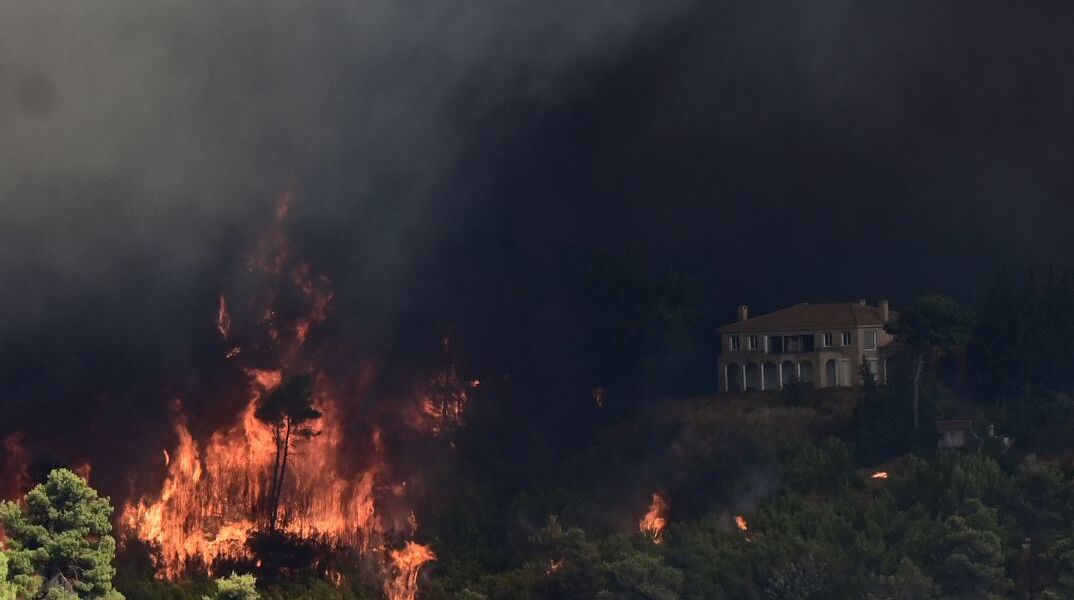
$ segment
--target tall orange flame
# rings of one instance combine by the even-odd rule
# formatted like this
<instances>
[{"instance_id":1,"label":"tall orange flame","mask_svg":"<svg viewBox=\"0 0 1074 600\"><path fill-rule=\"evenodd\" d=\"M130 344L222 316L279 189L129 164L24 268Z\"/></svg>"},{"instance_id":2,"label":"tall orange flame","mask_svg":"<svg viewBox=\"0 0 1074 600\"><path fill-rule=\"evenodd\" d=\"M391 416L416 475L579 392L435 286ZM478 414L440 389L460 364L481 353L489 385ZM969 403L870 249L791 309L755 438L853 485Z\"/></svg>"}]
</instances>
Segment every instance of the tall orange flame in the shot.
<instances>
[{"instance_id":1,"label":"tall orange flame","mask_svg":"<svg viewBox=\"0 0 1074 600\"><path fill-rule=\"evenodd\" d=\"M390 551L390 557L393 574L385 583L385 593L389 600L414 600L417 594L418 584L418 577L423 566L436 558L431 549L423 545L408 541L402 549Z\"/></svg>"},{"instance_id":2,"label":"tall orange flame","mask_svg":"<svg viewBox=\"0 0 1074 600\"><path fill-rule=\"evenodd\" d=\"M166 476L160 491L126 503L119 518L124 532L159 549L158 575L173 579L197 564L211 571L223 560L251 558L247 543L253 534L265 527L264 508L277 451L271 426L255 417L260 401L278 387L299 356L312 327L326 320L332 296L329 279L313 274L308 264L294 260L282 226L294 195L288 193L279 201L274 226L264 237L248 264L252 272L270 277L289 294L303 301L301 314L276 309L278 288L248 303L265 331L276 360L276 368L245 368L248 381L244 407L232 423L216 430L202 443L193 436L184 415L177 409L173 422L177 443L173 449L162 449ZM317 435L295 442L287 462L276 525L285 533L352 548L377 561L385 577L385 590L391 600L414 600L420 567L436 558L430 549L409 540L401 550L389 550L385 535L391 532L405 536L414 534L416 520L399 526L378 513L378 490L393 488L385 475L387 470L380 432L374 427L365 469L349 469L340 450L345 440L341 404L325 374L315 374L311 402L322 415L316 421ZM217 330L226 341L231 334L232 317L226 297L221 293L216 318ZM231 359L239 355L238 345L225 355ZM250 346L263 352L267 346L255 342Z\"/></svg>"},{"instance_id":3,"label":"tall orange flame","mask_svg":"<svg viewBox=\"0 0 1074 600\"><path fill-rule=\"evenodd\" d=\"M668 509L668 505L662 494L657 492L652 494L652 500L648 511L638 524L641 532L649 536L654 542L658 544L662 542L662 534L666 524L666 514Z\"/></svg>"}]
</instances>

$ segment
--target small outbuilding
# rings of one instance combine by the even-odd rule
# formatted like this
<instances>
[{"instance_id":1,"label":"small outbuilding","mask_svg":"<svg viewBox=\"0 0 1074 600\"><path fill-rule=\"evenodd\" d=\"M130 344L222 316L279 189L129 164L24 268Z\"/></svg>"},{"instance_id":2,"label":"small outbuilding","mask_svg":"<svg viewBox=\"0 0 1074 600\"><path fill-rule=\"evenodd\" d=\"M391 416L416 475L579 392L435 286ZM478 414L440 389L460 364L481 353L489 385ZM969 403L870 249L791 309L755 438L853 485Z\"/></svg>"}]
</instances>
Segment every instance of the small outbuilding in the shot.
<instances>
[{"instance_id":1,"label":"small outbuilding","mask_svg":"<svg viewBox=\"0 0 1074 600\"><path fill-rule=\"evenodd\" d=\"M973 420L966 418L956 419L936 419L936 426L938 435L937 448L942 449L959 449L976 448L980 438L975 432Z\"/></svg>"}]
</instances>

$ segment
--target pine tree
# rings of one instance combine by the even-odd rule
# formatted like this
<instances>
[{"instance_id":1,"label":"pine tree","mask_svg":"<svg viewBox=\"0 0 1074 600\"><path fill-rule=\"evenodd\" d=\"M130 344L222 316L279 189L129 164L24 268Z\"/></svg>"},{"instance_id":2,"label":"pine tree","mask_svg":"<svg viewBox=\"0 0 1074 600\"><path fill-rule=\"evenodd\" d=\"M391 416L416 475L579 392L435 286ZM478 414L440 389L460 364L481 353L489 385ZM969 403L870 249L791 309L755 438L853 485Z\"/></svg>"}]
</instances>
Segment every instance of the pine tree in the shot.
<instances>
[{"instance_id":1,"label":"pine tree","mask_svg":"<svg viewBox=\"0 0 1074 600\"><path fill-rule=\"evenodd\" d=\"M112 587L115 540L111 535L110 516L113 510L108 498L102 498L79 476L65 468L49 472L46 482L38 485L27 494L21 504L9 501L0 504L0 521L8 538L7 547L11 577L20 598L46 598L50 600L122 600L123 596Z\"/></svg>"},{"instance_id":2,"label":"pine tree","mask_svg":"<svg viewBox=\"0 0 1074 600\"><path fill-rule=\"evenodd\" d=\"M902 340L914 352L916 363L913 384L913 425L915 432L920 426L919 408L920 402L920 389L928 351L935 346L948 350L967 344L974 316L970 310L945 297L933 295L922 296L911 308L902 312L897 320L888 325L888 331Z\"/></svg>"},{"instance_id":3,"label":"pine tree","mask_svg":"<svg viewBox=\"0 0 1074 600\"><path fill-rule=\"evenodd\" d=\"M15 585L8 580L8 558L6 553L0 549L0 600L16 600L16 593L17 589Z\"/></svg>"},{"instance_id":4,"label":"pine tree","mask_svg":"<svg viewBox=\"0 0 1074 600\"><path fill-rule=\"evenodd\" d=\"M317 434L307 423L321 417L321 413L313 408L311 401L312 391L312 377L307 374L292 378L261 402L255 413L255 417L273 427L273 436L276 449L268 496L266 500L268 512L268 531L276 531L279 509L288 461L294 441L298 439L308 439Z\"/></svg>"},{"instance_id":5,"label":"pine tree","mask_svg":"<svg viewBox=\"0 0 1074 600\"><path fill-rule=\"evenodd\" d=\"M259 600L260 596L256 589L256 578L251 574L238 575L232 572L228 577L215 579L216 592L212 597L203 595L202 600Z\"/></svg>"}]
</instances>

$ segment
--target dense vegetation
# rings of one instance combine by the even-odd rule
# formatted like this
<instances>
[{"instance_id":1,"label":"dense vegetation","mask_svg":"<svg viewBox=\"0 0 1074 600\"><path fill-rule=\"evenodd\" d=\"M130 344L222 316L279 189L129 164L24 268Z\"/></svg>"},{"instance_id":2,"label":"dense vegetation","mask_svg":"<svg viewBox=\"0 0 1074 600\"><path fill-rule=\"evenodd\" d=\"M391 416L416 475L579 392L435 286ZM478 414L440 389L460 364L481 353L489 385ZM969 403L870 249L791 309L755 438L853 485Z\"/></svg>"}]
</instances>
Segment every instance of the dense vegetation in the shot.
<instances>
[{"instance_id":1,"label":"dense vegetation","mask_svg":"<svg viewBox=\"0 0 1074 600\"><path fill-rule=\"evenodd\" d=\"M435 495L420 505L422 541L431 544L439 558L424 574L420 597L426 600L586 599L887 599L1074 598L1074 489L1069 457L1074 446L1074 383L1064 340L1074 339L1074 277L1063 275L1017 283L1004 273L976 315L948 301L930 296L902 312L914 316L895 330L909 342L884 386L865 370L858 390L814 390L798 383L779 393L641 402L600 412L579 439L543 445L531 430L488 427L476 405L473 424L455 438ZM133 549L121 558L115 586L130 600L157 598L253 598L252 578L196 579L173 584L153 580L144 553ZM379 598L376 577L360 567L336 587L310 572L264 583L260 594L266 598ZM935 418L972 418L976 435L964 451L938 451ZM637 528L654 491L666 497L668 524L658 543ZM536 441L522 461L503 436ZM19 573L27 573L27 560L12 552ZM743 531L735 522L739 515L749 524Z\"/></svg>"}]
</instances>

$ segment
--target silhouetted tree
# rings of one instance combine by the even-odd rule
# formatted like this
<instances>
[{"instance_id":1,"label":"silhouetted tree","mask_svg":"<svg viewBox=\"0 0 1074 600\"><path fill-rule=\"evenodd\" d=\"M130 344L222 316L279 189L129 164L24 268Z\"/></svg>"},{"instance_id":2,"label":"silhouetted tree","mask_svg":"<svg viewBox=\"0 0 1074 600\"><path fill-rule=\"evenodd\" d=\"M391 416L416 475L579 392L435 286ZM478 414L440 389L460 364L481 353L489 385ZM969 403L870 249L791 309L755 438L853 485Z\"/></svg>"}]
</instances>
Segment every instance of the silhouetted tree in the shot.
<instances>
[{"instance_id":1,"label":"silhouetted tree","mask_svg":"<svg viewBox=\"0 0 1074 600\"><path fill-rule=\"evenodd\" d=\"M312 389L312 376L305 374L293 377L278 388L260 403L255 413L255 417L272 427L275 446L275 454L269 492L266 499L268 511L268 527L271 532L277 529L278 512L288 460L295 439L308 439L317 434L308 423L321 417L321 413L313 408L311 401Z\"/></svg>"},{"instance_id":2,"label":"silhouetted tree","mask_svg":"<svg viewBox=\"0 0 1074 600\"><path fill-rule=\"evenodd\" d=\"M921 380L925 367L926 355L932 348L937 347L948 350L965 345L968 340L973 321L973 315L970 310L947 298L936 295L928 295L922 297L911 307L900 314L899 318L887 325L887 330L907 344L914 354L916 362L913 383L913 425L915 432L920 426L919 409Z\"/></svg>"}]
</instances>

